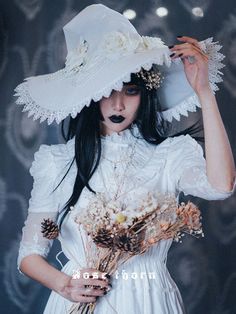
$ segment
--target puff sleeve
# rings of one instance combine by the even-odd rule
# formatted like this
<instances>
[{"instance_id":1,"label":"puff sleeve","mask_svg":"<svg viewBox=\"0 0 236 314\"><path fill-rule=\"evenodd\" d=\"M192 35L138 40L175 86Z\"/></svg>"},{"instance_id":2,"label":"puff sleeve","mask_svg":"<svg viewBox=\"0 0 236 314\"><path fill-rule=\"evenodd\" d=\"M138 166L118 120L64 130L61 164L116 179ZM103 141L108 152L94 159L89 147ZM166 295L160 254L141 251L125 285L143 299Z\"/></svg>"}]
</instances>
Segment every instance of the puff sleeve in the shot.
<instances>
[{"instance_id":1,"label":"puff sleeve","mask_svg":"<svg viewBox=\"0 0 236 314\"><path fill-rule=\"evenodd\" d=\"M231 196L235 190L235 183L233 188L230 192L222 191L216 189L212 186L208 180L206 172L206 161L204 157L202 147L198 144L196 140L189 135L180 135L182 136L175 137L171 139L170 147L168 155L169 155L169 175L172 181L173 180L177 190L180 192L182 191L185 195L190 195L202 198L208 200L222 200L227 198Z\"/></svg>"},{"instance_id":2,"label":"puff sleeve","mask_svg":"<svg viewBox=\"0 0 236 314\"><path fill-rule=\"evenodd\" d=\"M18 270L20 271L20 265L23 258L32 254L38 254L44 257L47 256L51 247L53 240L49 240L42 235L41 230L41 223L44 218L50 218L54 220L57 218L59 198L57 190L53 191L56 186L57 169L52 152L52 148L57 145L45 145L43 144L35 154L33 163L29 171L34 180L33 184L33 188L31 192L31 197L29 201L28 214L22 230L22 239L21 239L17 263Z\"/></svg>"}]
</instances>

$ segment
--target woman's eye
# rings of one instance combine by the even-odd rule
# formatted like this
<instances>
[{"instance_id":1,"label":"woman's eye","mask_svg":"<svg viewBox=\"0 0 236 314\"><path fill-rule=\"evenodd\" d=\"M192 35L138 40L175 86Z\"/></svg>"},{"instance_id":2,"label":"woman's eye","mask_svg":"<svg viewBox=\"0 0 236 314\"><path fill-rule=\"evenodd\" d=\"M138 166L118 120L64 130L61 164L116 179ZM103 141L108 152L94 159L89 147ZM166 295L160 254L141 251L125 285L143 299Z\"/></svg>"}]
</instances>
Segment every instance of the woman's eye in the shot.
<instances>
[{"instance_id":1,"label":"woman's eye","mask_svg":"<svg viewBox=\"0 0 236 314\"><path fill-rule=\"evenodd\" d=\"M126 94L129 95L138 95L140 92L140 88L136 87L128 87L126 90Z\"/></svg>"}]
</instances>

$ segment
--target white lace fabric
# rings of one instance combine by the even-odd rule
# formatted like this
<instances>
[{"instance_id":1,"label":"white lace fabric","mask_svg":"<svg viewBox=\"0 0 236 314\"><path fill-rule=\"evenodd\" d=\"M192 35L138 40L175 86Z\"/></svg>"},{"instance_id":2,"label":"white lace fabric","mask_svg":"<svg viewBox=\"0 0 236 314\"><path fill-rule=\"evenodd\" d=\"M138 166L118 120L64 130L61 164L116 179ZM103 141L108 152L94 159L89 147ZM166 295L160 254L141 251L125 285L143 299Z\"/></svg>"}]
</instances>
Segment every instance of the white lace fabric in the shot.
<instances>
[{"instance_id":1,"label":"white lace fabric","mask_svg":"<svg viewBox=\"0 0 236 314\"><path fill-rule=\"evenodd\" d=\"M170 173L174 174L173 179L174 177L175 184L178 190L184 192L185 195L190 195L199 197L208 200L222 200L228 197L235 192L235 184L231 191L222 191L215 188L211 185L208 179L206 171L206 161L203 154L203 150L201 146L189 135L183 135L172 139L172 142L170 146L170 150L169 154L175 155L175 158L173 159L169 157L170 162L172 160L171 164L169 168Z\"/></svg>"},{"instance_id":2,"label":"white lace fabric","mask_svg":"<svg viewBox=\"0 0 236 314\"><path fill-rule=\"evenodd\" d=\"M58 214L54 212L29 212L22 231L22 239L20 244L20 248L17 261L17 268L21 273L20 265L24 257L34 254L36 254L46 258L49 252L53 242L53 240L50 240L44 237L41 231L41 222L45 219L50 218L53 220L55 220Z\"/></svg>"},{"instance_id":3,"label":"white lace fabric","mask_svg":"<svg viewBox=\"0 0 236 314\"><path fill-rule=\"evenodd\" d=\"M146 193L154 190L178 195L179 191L209 200L223 200L233 194L235 188L229 192L219 191L212 187L207 178L206 171L206 164L201 146L189 135L176 137L167 139L157 146L151 145L142 139L138 139L133 160L126 172L125 180L122 184L121 197L125 202L135 202ZM32 254L38 254L46 258L53 242L43 237L41 231L41 223L44 218L56 219L58 212L70 197L72 192L77 169L74 163L65 179L55 192L51 193L67 169L74 156L74 138L65 144L51 145L41 145L39 151L35 153L35 159L30 170L34 180L29 207L29 213L24 225L22 239L20 245L18 260L18 269L23 258ZM102 157L99 165L91 180L91 186L96 192L115 193L118 177L124 175L124 167L118 166L115 173L111 160L121 160L124 156L124 150L130 151L136 139L131 133L129 129L102 138L102 147L105 159ZM77 247L76 238L73 234L75 226L71 226L64 231L65 236L60 239L63 249L70 246L67 257L74 256L83 257L82 247ZM76 205L78 210L88 203L90 193L85 187ZM100 173L103 173L104 183ZM69 241L74 236L75 240ZM137 135L137 128L135 134Z\"/></svg>"},{"instance_id":4,"label":"white lace fabric","mask_svg":"<svg viewBox=\"0 0 236 314\"><path fill-rule=\"evenodd\" d=\"M106 78L98 77L98 68L101 67L111 68L112 61L108 60L101 62L91 71L85 71L80 78L81 91L75 98L75 89L78 83L78 78L65 76L64 69L51 74L29 78L24 82L17 86L15 90L17 98L16 104L23 106L23 111L28 111L28 116L32 116L33 120L40 119L40 123L46 120L49 125L54 121L59 124L65 118L70 114L73 118L81 111L84 106L89 106L91 100L98 101L103 97L108 97L112 90L121 90L124 82L130 81L131 73L135 73L140 71L142 67L147 70L151 68L153 64L158 64L164 75L164 84L160 87L159 92L164 94L165 101L160 101L160 105L162 109L161 116L164 120L171 122L173 119L180 120L181 115L188 116L188 112L195 112L197 107L201 107L197 96L187 82L186 84L186 79L182 82L181 78L183 75L183 66L178 73L174 71L178 63L182 66L181 59L173 60L172 65L167 47L160 44L160 53L153 54L152 58L146 59L140 64L136 63L131 66L131 59L126 66L121 65L124 69L119 75L104 82L103 86L99 83L91 80L101 81ZM219 51L221 47L217 42L213 42L213 38L209 38L198 43L209 56L209 82L214 93L218 88L216 84L222 81L220 69L224 67L222 61L224 57ZM90 95L91 85L96 87L98 83L99 88ZM177 103L174 104L178 92L180 96ZM80 93L85 94L81 98ZM83 93L87 90L87 94ZM72 100L70 95L73 95ZM34 98L32 94L36 95Z\"/></svg>"}]
</instances>

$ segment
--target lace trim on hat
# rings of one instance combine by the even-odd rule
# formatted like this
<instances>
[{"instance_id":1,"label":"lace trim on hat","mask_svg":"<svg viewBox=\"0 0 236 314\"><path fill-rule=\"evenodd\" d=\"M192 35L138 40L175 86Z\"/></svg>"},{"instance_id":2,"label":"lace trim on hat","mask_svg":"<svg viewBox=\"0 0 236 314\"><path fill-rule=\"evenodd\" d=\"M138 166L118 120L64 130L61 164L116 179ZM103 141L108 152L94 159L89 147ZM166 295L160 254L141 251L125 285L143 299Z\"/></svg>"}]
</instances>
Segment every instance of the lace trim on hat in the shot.
<instances>
[{"instance_id":1,"label":"lace trim on hat","mask_svg":"<svg viewBox=\"0 0 236 314\"><path fill-rule=\"evenodd\" d=\"M211 88L214 94L220 88L215 84L223 81L222 77L223 73L219 70L225 66L221 61L226 57L218 51L223 47L217 43L219 42L214 42L212 37L200 42L199 43L201 48L204 52L208 54L209 58L208 66L209 70L209 80ZM181 115L188 117L188 112L195 112L197 109L197 107L201 108L201 105L196 94L194 94L187 98L183 101L174 107L165 111L161 112L161 115L163 119L171 123L174 117L179 122ZM176 59L176 62L180 62L180 59Z\"/></svg>"},{"instance_id":2,"label":"lace trim on hat","mask_svg":"<svg viewBox=\"0 0 236 314\"><path fill-rule=\"evenodd\" d=\"M19 97L16 101L16 105L24 105L22 112L28 112L28 117L32 116L33 120L40 119L40 122L47 120L48 126L55 120L58 124L70 114L74 119L78 113L82 110L84 106L89 106L92 100L99 101L103 97L107 97L111 94L112 90L121 90L123 86L123 83L131 81L131 74L139 72L142 68L146 70L150 70L153 64L157 64L161 65L165 64L169 66L170 62L169 54L163 51L163 54L155 56L156 57L144 64L141 64L132 69L129 73L126 73L115 81L111 82L110 85L105 87L101 90L92 96L85 99L78 104L76 104L71 108L67 111L51 111L43 108L34 101L31 96L29 92L28 84L27 80L16 87L15 92L15 96Z\"/></svg>"},{"instance_id":3,"label":"lace trim on hat","mask_svg":"<svg viewBox=\"0 0 236 314\"><path fill-rule=\"evenodd\" d=\"M15 96L19 97L16 101L16 105L24 105L22 112L28 112L28 117L33 116L33 120L40 119L40 122L47 120L48 126L55 120L58 124L70 114L74 119L84 106L89 106L92 100L98 101L103 97L107 97L111 94L112 90L121 90L124 82L129 82L131 78L131 74L139 72L143 68L148 71L155 63L160 65L164 64L169 65L170 61L169 54L164 52L163 54L157 56L147 63L138 65L128 73L126 73L115 81L112 82L97 93L92 96L85 99L78 104L74 104L73 108L63 111L53 111L43 108L34 101L30 95L27 80L19 85L15 90ZM209 77L210 85L214 93L220 88L215 84L222 81L221 75L224 74L219 70L225 66L220 62L224 59L224 55L218 52L223 47L217 43L219 42L213 42L213 38L209 38L199 43L201 47L209 56ZM196 111L197 107L201 107L197 95L194 94L174 107L161 113L162 118L170 123L174 118L179 121L181 115L188 116L188 112L192 112Z\"/></svg>"}]
</instances>

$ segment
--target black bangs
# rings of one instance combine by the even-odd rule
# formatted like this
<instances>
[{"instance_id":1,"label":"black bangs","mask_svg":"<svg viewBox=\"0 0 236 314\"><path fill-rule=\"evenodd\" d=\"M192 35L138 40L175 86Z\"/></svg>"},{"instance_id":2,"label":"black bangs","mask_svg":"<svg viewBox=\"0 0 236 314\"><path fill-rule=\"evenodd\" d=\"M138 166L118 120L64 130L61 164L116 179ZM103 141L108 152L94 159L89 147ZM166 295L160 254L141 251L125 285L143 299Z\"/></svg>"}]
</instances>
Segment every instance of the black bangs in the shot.
<instances>
[{"instance_id":1,"label":"black bangs","mask_svg":"<svg viewBox=\"0 0 236 314\"><path fill-rule=\"evenodd\" d=\"M131 73L131 78L130 82L124 83L124 85L133 85L131 84L139 86L141 88L145 88L145 86L144 82L142 78L136 75L138 74L135 73Z\"/></svg>"}]
</instances>

